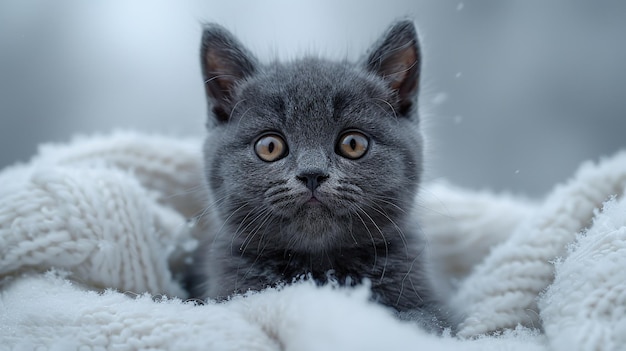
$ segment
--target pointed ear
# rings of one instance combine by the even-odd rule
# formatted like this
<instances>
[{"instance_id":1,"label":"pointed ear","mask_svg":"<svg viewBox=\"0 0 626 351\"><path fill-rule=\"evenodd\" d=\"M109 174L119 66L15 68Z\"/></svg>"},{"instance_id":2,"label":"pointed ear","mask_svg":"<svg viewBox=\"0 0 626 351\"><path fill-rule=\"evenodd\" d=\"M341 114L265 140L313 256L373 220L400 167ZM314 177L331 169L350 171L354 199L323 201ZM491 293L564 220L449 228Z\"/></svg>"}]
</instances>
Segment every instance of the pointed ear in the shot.
<instances>
[{"instance_id":1,"label":"pointed ear","mask_svg":"<svg viewBox=\"0 0 626 351\"><path fill-rule=\"evenodd\" d=\"M201 47L201 64L206 94L214 116L218 122L228 122L234 104L233 97L236 86L243 80L255 73L257 64L256 60L232 34L222 27L216 24L208 24L204 26Z\"/></svg>"},{"instance_id":2,"label":"pointed ear","mask_svg":"<svg viewBox=\"0 0 626 351\"><path fill-rule=\"evenodd\" d=\"M421 57L416 29L412 20L403 20L393 24L378 42L370 51L365 64L368 70L383 78L391 89L397 93L397 101L391 101L399 115L405 116L409 115L416 100L419 87L419 81Z\"/></svg>"}]
</instances>

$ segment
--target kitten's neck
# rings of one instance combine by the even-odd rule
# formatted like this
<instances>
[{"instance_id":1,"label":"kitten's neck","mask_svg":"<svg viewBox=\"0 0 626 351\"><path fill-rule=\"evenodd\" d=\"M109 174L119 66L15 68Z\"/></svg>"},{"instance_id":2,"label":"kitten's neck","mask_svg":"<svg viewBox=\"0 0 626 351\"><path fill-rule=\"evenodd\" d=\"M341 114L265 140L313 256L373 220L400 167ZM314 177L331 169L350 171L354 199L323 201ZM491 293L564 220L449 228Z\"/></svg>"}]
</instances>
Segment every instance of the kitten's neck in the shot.
<instances>
[{"instance_id":1,"label":"kitten's neck","mask_svg":"<svg viewBox=\"0 0 626 351\"><path fill-rule=\"evenodd\" d=\"M415 257L414 253L409 251L409 246L399 238L395 237L385 241L358 246L337 248L312 252L285 249L259 250L247 250L243 252L232 252L253 264L261 261L265 267L273 270L275 274L282 276L286 282L299 277L309 275L317 281L326 281L330 274L342 283L348 276L359 281L363 278L374 279L383 275L391 260L396 264L400 262L410 263Z\"/></svg>"}]
</instances>

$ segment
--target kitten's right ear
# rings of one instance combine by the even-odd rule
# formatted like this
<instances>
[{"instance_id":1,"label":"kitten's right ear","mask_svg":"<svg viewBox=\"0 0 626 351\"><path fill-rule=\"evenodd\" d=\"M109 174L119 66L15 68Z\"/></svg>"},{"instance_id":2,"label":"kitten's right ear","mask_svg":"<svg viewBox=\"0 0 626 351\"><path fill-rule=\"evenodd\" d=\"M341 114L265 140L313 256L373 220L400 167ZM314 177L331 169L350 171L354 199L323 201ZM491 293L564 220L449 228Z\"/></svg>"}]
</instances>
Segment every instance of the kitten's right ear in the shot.
<instances>
[{"instance_id":1,"label":"kitten's right ear","mask_svg":"<svg viewBox=\"0 0 626 351\"><path fill-rule=\"evenodd\" d=\"M396 94L397 101L391 101L399 115L409 115L416 101L419 88L421 57L420 49L415 25L412 20L405 19L394 23L387 32L370 51L365 63L367 69L385 80L387 84Z\"/></svg>"},{"instance_id":2,"label":"kitten's right ear","mask_svg":"<svg viewBox=\"0 0 626 351\"><path fill-rule=\"evenodd\" d=\"M212 108L214 116L218 122L228 122L234 104L233 97L236 86L243 80L255 73L257 65L257 61L233 35L220 25L211 23L204 26L201 47L201 64L206 94Z\"/></svg>"}]
</instances>

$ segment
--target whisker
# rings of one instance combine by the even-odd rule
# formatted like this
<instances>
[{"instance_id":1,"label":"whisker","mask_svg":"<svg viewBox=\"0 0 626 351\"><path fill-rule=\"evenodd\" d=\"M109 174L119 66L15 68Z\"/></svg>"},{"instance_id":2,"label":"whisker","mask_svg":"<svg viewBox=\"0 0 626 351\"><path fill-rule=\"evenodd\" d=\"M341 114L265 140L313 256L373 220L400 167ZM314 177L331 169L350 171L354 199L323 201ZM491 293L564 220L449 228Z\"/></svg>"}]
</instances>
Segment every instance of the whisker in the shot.
<instances>
[{"instance_id":1,"label":"whisker","mask_svg":"<svg viewBox=\"0 0 626 351\"><path fill-rule=\"evenodd\" d=\"M245 207L250 203L246 202L231 213L223 222L221 226L218 230L214 235L212 244L214 244L217 239L221 235L222 231L230 219L240 210ZM231 251L232 249L232 242L231 244Z\"/></svg>"},{"instance_id":2,"label":"whisker","mask_svg":"<svg viewBox=\"0 0 626 351\"><path fill-rule=\"evenodd\" d=\"M235 130L239 130L239 129L241 122L248 113L249 112L254 108L252 107L250 107L242 113L240 117L236 126Z\"/></svg>"},{"instance_id":3,"label":"whisker","mask_svg":"<svg viewBox=\"0 0 626 351\"><path fill-rule=\"evenodd\" d=\"M369 228L359 213L359 209L361 211L363 210L355 204L352 205L356 206L357 210L354 212L360 220L368 233L370 237L372 244L373 249L374 247L374 260L373 264L372 271L376 269L378 257L378 252L375 240Z\"/></svg>"},{"instance_id":4,"label":"whisker","mask_svg":"<svg viewBox=\"0 0 626 351\"><path fill-rule=\"evenodd\" d=\"M204 81L205 84L210 82L216 79L224 78L228 78L237 79L237 77L233 75L229 74L218 74L221 72L209 72L212 74L216 74L216 75Z\"/></svg>"},{"instance_id":5,"label":"whisker","mask_svg":"<svg viewBox=\"0 0 626 351\"><path fill-rule=\"evenodd\" d=\"M407 242L405 233L403 231L397 224L384 210L374 203L374 205L375 205L380 208L380 210L373 206L369 204L364 204L366 205L373 210L379 213L380 214L393 225L402 241L405 249L405 253L408 258L409 253L408 252L408 242Z\"/></svg>"},{"instance_id":6,"label":"whisker","mask_svg":"<svg viewBox=\"0 0 626 351\"><path fill-rule=\"evenodd\" d=\"M410 274L410 273L412 270L415 263L419 258L420 256L418 255L412 262L408 272L407 273L408 279L412 289L415 294L419 300L423 302L424 300L419 292L420 290L416 287Z\"/></svg>"},{"instance_id":7,"label":"whisker","mask_svg":"<svg viewBox=\"0 0 626 351\"><path fill-rule=\"evenodd\" d=\"M350 222L350 226L349 233L355 244L356 245L358 245L358 241L354 235L353 224L353 220L351 212L348 212L348 214Z\"/></svg>"},{"instance_id":8,"label":"whisker","mask_svg":"<svg viewBox=\"0 0 626 351\"><path fill-rule=\"evenodd\" d=\"M235 104L231 110L228 120L232 120L233 115L237 107L242 103L246 101L246 99L242 99L235 103ZM245 111L244 114L245 116ZM242 116L243 118L243 115Z\"/></svg>"},{"instance_id":9,"label":"whisker","mask_svg":"<svg viewBox=\"0 0 626 351\"><path fill-rule=\"evenodd\" d=\"M397 201L398 200L390 197L387 197L374 194L371 194L370 197L385 203L395 208L399 211L405 214L407 214L407 211L406 211L393 202L387 200L395 200Z\"/></svg>"},{"instance_id":10,"label":"whisker","mask_svg":"<svg viewBox=\"0 0 626 351\"><path fill-rule=\"evenodd\" d=\"M408 279L412 289L416 295L420 300L421 301L423 301L423 299L419 293L418 289L415 286L411 278L410 274L416 261L420 258L418 254L412 261L409 267L409 268L401 281L400 288L400 290L397 301L396 300L396 305L399 304L404 288L405 281Z\"/></svg>"},{"instance_id":11,"label":"whisker","mask_svg":"<svg viewBox=\"0 0 626 351\"><path fill-rule=\"evenodd\" d=\"M371 216L358 205L354 204L362 211L362 213L366 215L379 232L383 240L385 247L385 261L383 265L383 270L381 274L380 281L382 282L383 279L386 272L387 263L388 261L388 246L387 241L382 230L380 228L375 222Z\"/></svg>"},{"instance_id":12,"label":"whisker","mask_svg":"<svg viewBox=\"0 0 626 351\"><path fill-rule=\"evenodd\" d=\"M236 239L237 239L246 232L248 228L254 224L257 220L265 214L268 209L266 208L254 207L251 211L247 213L243 220L240 223L232 238L231 243L231 251L233 246ZM247 240L248 236L246 236L242 242L239 246L240 246L239 250L242 251L242 247L246 240ZM256 216L244 226L244 223L246 223L247 218L252 215ZM242 254L243 256L243 251Z\"/></svg>"},{"instance_id":13,"label":"whisker","mask_svg":"<svg viewBox=\"0 0 626 351\"><path fill-rule=\"evenodd\" d=\"M256 226L246 237L240 246L241 255L243 256L249 245L258 232L271 217L271 211L265 207L261 212L252 222L253 224L257 219L262 218L261 223Z\"/></svg>"},{"instance_id":14,"label":"whisker","mask_svg":"<svg viewBox=\"0 0 626 351\"><path fill-rule=\"evenodd\" d=\"M217 207L217 205L221 203L228 198L229 195L224 195L223 197L219 199L212 202L206 206L204 207L202 211L199 211L199 214L194 215L193 218L197 221L203 218L209 211L210 210Z\"/></svg>"},{"instance_id":15,"label":"whisker","mask_svg":"<svg viewBox=\"0 0 626 351\"><path fill-rule=\"evenodd\" d=\"M453 218L449 211L449 210L445 202L441 199L432 191L425 187L421 187L420 192L417 199L424 199L425 197L424 195L433 197L441 206L444 212L435 210L431 208L424 206L422 201L415 201L417 202L416 206L423 209L427 210L434 214L441 215L442 217L451 219Z\"/></svg>"},{"instance_id":16,"label":"whisker","mask_svg":"<svg viewBox=\"0 0 626 351\"><path fill-rule=\"evenodd\" d=\"M177 197L184 196L194 193L206 187L205 186L204 184L199 184L192 187L186 189L182 191L167 195L167 196L162 197L162 199L167 200L169 200Z\"/></svg>"},{"instance_id":17,"label":"whisker","mask_svg":"<svg viewBox=\"0 0 626 351\"><path fill-rule=\"evenodd\" d=\"M382 102L390 107L393 114L392 116L397 120L398 118L398 116L396 112L394 107L387 101L383 99L377 98L372 98L372 100L378 101ZM390 113L381 106L376 103L373 103L376 105L384 111L386 115L391 115Z\"/></svg>"},{"instance_id":18,"label":"whisker","mask_svg":"<svg viewBox=\"0 0 626 351\"><path fill-rule=\"evenodd\" d=\"M254 261L250 264L248 269L244 274L244 278L246 278L252 271L255 265L259 260L262 256L270 241L266 241L265 238L269 224L271 224L274 218L271 215L271 213L268 213L266 217L271 218L270 222L265 228L261 234L261 236L258 242L257 250L257 254ZM261 224L262 227L265 224ZM261 247L261 244L263 244L263 247ZM263 221L265 222L267 219Z\"/></svg>"}]
</instances>

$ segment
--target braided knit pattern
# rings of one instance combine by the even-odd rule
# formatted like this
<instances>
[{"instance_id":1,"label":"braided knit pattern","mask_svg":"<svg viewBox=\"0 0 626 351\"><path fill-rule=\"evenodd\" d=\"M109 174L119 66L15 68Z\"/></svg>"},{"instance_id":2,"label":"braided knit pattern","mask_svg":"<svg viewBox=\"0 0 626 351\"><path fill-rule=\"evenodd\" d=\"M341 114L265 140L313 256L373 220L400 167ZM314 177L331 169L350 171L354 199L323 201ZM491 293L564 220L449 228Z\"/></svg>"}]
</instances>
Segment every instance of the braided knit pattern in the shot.
<instances>
[{"instance_id":1,"label":"braided knit pattern","mask_svg":"<svg viewBox=\"0 0 626 351\"><path fill-rule=\"evenodd\" d=\"M164 255L169 256L184 245L185 215L191 215L201 207L201 158L198 144L190 141L175 141L154 136L139 136L132 133L118 133L112 136L77 140L71 145L47 145L42 148L39 155L28 165L20 165L4 170L0 178L0 276L32 270L44 271L52 267L71 270L73 279L88 285L101 288L113 287L122 291L184 296L184 292L174 280Z\"/></svg>"}]
</instances>

